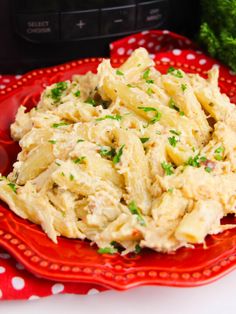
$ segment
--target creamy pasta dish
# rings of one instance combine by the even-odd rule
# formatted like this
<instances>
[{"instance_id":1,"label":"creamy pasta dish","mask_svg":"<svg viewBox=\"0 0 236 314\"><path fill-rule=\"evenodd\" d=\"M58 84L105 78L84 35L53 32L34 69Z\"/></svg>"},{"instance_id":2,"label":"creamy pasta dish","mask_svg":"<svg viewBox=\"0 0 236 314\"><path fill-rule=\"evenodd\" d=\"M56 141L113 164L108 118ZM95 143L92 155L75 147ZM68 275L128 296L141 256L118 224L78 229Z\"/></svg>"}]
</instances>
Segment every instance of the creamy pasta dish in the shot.
<instances>
[{"instance_id":1,"label":"creamy pasta dish","mask_svg":"<svg viewBox=\"0 0 236 314\"><path fill-rule=\"evenodd\" d=\"M196 74L188 74L171 66L166 74L162 74L154 67L154 63L144 48L138 48L120 68L113 68L108 60L103 60L98 67L96 74L75 75L71 81L58 82L45 89L37 106L27 113L25 106L20 106L15 121L11 126L11 134L13 139L19 142L21 150L13 167L13 171L6 177L0 175L0 199L7 203L12 211L19 216L40 225L54 243L60 235L70 238L88 239L97 244L99 253L121 253L139 252L141 248L147 247L160 252L170 252L182 247L191 247L197 243L204 243L207 234L216 234L234 225L221 225L221 218L227 215L236 213L236 108L218 88L218 68L214 67L209 71L207 80Z\"/></svg>"}]
</instances>

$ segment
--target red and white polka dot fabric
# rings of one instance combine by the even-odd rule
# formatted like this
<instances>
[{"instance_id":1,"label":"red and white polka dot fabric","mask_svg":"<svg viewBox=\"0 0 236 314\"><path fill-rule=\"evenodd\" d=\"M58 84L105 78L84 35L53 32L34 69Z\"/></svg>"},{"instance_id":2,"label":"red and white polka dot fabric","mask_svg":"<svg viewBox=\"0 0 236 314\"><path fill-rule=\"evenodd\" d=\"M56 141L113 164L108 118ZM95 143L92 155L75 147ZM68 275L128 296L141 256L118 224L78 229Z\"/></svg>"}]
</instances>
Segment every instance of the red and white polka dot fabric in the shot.
<instances>
[{"instance_id":1,"label":"red and white polka dot fabric","mask_svg":"<svg viewBox=\"0 0 236 314\"><path fill-rule=\"evenodd\" d=\"M194 67L194 71L207 70L217 62L204 55L201 51L197 50L197 46L188 39L182 36L170 32L166 30L160 31L155 30L151 31L147 31L118 40L110 45L111 58L126 58L138 47L145 47L149 52L151 56L157 62L168 63L174 62L178 67L178 62L184 65L186 61L188 68ZM0 248L0 299L26 299L31 300L54 294L63 293L90 294L94 294L107 289L96 285L86 284L66 283L54 282L36 277L24 269L24 267L16 261L6 252ZM5 88L10 84L12 84L21 77L19 75L13 76L0 75L0 90ZM232 83L232 91L228 91L229 97L231 92L233 97L236 93L235 88L236 82L236 78L235 74L224 67L219 66L222 73L227 71L227 75ZM201 69L197 68L201 65Z\"/></svg>"}]
</instances>

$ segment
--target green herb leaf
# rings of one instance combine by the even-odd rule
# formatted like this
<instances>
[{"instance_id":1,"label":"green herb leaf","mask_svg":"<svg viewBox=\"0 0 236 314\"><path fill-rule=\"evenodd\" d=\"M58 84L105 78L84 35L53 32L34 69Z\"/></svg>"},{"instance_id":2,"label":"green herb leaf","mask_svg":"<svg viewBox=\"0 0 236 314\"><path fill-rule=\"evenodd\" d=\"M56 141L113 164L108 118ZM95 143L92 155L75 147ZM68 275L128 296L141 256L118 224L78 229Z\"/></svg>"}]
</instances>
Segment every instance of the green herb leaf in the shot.
<instances>
[{"instance_id":1,"label":"green herb leaf","mask_svg":"<svg viewBox=\"0 0 236 314\"><path fill-rule=\"evenodd\" d=\"M125 145L122 145L121 147L113 158L113 163L116 164L120 162L120 159L123 153L123 148L124 150Z\"/></svg>"},{"instance_id":2,"label":"green herb leaf","mask_svg":"<svg viewBox=\"0 0 236 314\"><path fill-rule=\"evenodd\" d=\"M167 192L172 193L174 189L173 188L169 188L167 191Z\"/></svg>"},{"instance_id":3,"label":"green herb leaf","mask_svg":"<svg viewBox=\"0 0 236 314\"><path fill-rule=\"evenodd\" d=\"M76 164L79 164L83 162L86 158L87 157L83 156L78 158L77 158L74 160L72 161Z\"/></svg>"},{"instance_id":4,"label":"green herb leaf","mask_svg":"<svg viewBox=\"0 0 236 314\"><path fill-rule=\"evenodd\" d=\"M74 95L74 96L79 97L80 97L81 93L79 90L75 92Z\"/></svg>"},{"instance_id":5,"label":"green herb leaf","mask_svg":"<svg viewBox=\"0 0 236 314\"><path fill-rule=\"evenodd\" d=\"M11 182L7 184L12 190L14 193L17 193L17 189L15 184Z\"/></svg>"},{"instance_id":6,"label":"green herb leaf","mask_svg":"<svg viewBox=\"0 0 236 314\"><path fill-rule=\"evenodd\" d=\"M143 79L146 80L149 78L150 72L150 68L149 68L146 70L145 71L143 74Z\"/></svg>"},{"instance_id":7,"label":"green herb leaf","mask_svg":"<svg viewBox=\"0 0 236 314\"><path fill-rule=\"evenodd\" d=\"M90 97L88 97L86 101L84 102L93 106L96 106L96 103L94 99Z\"/></svg>"},{"instance_id":8,"label":"green herb leaf","mask_svg":"<svg viewBox=\"0 0 236 314\"><path fill-rule=\"evenodd\" d=\"M187 84L181 84L181 88L183 92L187 89Z\"/></svg>"},{"instance_id":9,"label":"green herb leaf","mask_svg":"<svg viewBox=\"0 0 236 314\"><path fill-rule=\"evenodd\" d=\"M122 71L118 70L116 70L116 74L121 76L125 75L124 74Z\"/></svg>"},{"instance_id":10,"label":"green herb leaf","mask_svg":"<svg viewBox=\"0 0 236 314\"><path fill-rule=\"evenodd\" d=\"M61 82L57 83L55 88L51 89L51 98L57 102L59 101L62 95L62 92L66 90L67 88L67 82Z\"/></svg>"},{"instance_id":11,"label":"green herb leaf","mask_svg":"<svg viewBox=\"0 0 236 314\"><path fill-rule=\"evenodd\" d=\"M78 138L77 143L84 142L84 140L83 139L79 139Z\"/></svg>"},{"instance_id":12,"label":"green herb leaf","mask_svg":"<svg viewBox=\"0 0 236 314\"><path fill-rule=\"evenodd\" d=\"M131 201L129 205L128 206L128 207L130 211L133 215L137 215L137 217L141 225L146 225L145 221L140 212L138 208L137 207L136 203L133 201Z\"/></svg>"},{"instance_id":13,"label":"green herb leaf","mask_svg":"<svg viewBox=\"0 0 236 314\"><path fill-rule=\"evenodd\" d=\"M141 251L142 250L139 244L136 244L135 249L135 254L139 254Z\"/></svg>"},{"instance_id":14,"label":"green herb leaf","mask_svg":"<svg viewBox=\"0 0 236 314\"><path fill-rule=\"evenodd\" d=\"M200 163L203 163L207 161L207 158L205 156L201 156L201 158L198 153L196 156L192 157L189 158L186 164L191 166L194 167L200 167Z\"/></svg>"},{"instance_id":15,"label":"green herb leaf","mask_svg":"<svg viewBox=\"0 0 236 314\"><path fill-rule=\"evenodd\" d=\"M161 165L163 169L164 170L166 175L168 175L168 176L173 174L174 173L174 169L172 164L170 163L162 162Z\"/></svg>"},{"instance_id":16,"label":"green herb leaf","mask_svg":"<svg viewBox=\"0 0 236 314\"><path fill-rule=\"evenodd\" d=\"M61 164L56 161L55 162L57 166L61 166Z\"/></svg>"},{"instance_id":17,"label":"green herb leaf","mask_svg":"<svg viewBox=\"0 0 236 314\"><path fill-rule=\"evenodd\" d=\"M117 249L116 249L113 247L105 247L103 248L99 248L97 252L100 254L113 254L117 253Z\"/></svg>"},{"instance_id":18,"label":"green herb leaf","mask_svg":"<svg viewBox=\"0 0 236 314\"><path fill-rule=\"evenodd\" d=\"M184 116L186 114L182 111L180 111L179 114L180 116Z\"/></svg>"},{"instance_id":19,"label":"green herb leaf","mask_svg":"<svg viewBox=\"0 0 236 314\"><path fill-rule=\"evenodd\" d=\"M151 88L148 88L146 92L150 97L154 92Z\"/></svg>"},{"instance_id":20,"label":"green herb leaf","mask_svg":"<svg viewBox=\"0 0 236 314\"><path fill-rule=\"evenodd\" d=\"M146 143L150 138L148 137L144 138L146 137L142 138L140 138L140 139L142 143Z\"/></svg>"},{"instance_id":21,"label":"green herb leaf","mask_svg":"<svg viewBox=\"0 0 236 314\"><path fill-rule=\"evenodd\" d=\"M177 106L172 97L171 97L169 101L169 106L170 108L175 110L179 112L180 112L180 110Z\"/></svg>"},{"instance_id":22,"label":"green herb leaf","mask_svg":"<svg viewBox=\"0 0 236 314\"><path fill-rule=\"evenodd\" d=\"M127 87L134 88L132 87L136 87L130 84L127 84Z\"/></svg>"},{"instance_id":23,"label":"green herb leaf","mask_svg":"<svg viewBox=\"0 0 236 314\"><path fill-rule=\"evenodd\" d=\"M223 160L224 147L222 146L218 147L215 151L215 153L214 158L219 161Z\"/></svg>"},{"instance_id":24,"label":"green herb leaf","mask_svg":"<svg viewBox=\"0 0 236 314\"><path fill-rule=\"evenodd\" d=\"M146 83L150 84L154 84L154 80L153 79L149 79L145 81L147 82Z\"/></svg>"},{"instance_id":25,"label":"green herb leaf","mask_svg":"<svg viewBox=\"0 0 236 314\"><path fill-rule=\"evenodd\" d=\"M109 151L107 148L101 147L99 153L102 157L106 157L107 156L113 158L116 154L116 152L114 148L111 148Z\"/></svg>"},{"instance_id":26,"label":"green herb leaf","mask_svg":"<svg viewBox=\"0 0 236 314\"><path fill-rule=\"evenodd\" d=\"M48 142L52 144L56 144L56 140L49 140Z\"/></svg>"},{"instance_id":27,"label":"green herb leaf","mask_svg":"<svg viewBox=\"0 0 236 314\"><path fill-rule=\"evenodd\" d=\"M169 130L169 132L175 135L180 136L181 134L181 132L179 131L173 130Z\"/></svg>"},{"instance_id":28,"label":"green herb leaf","mask_svg":"<svg viewBox=\"0 0 236 314\"><path fill-rule=\"evenodd\" d=\"M70 174L70 177L69 177L72 182L74 179L74 175Z\"/></svg>"},{"instance_id":29,"label":"green herb leaf","mask_svg":"<svg viewBox=\"0 0 236 314\"><path fill-rule=\"evenodd\" d=\"M176 136L171 136L173 137L169 137L168 140L171 146L176 147L177 142L178 142L175 137Z\"/></svg>"},{"instance_id":30,"label":"green herb leaf","mask_svg":"<svg viewBox=\"0 0 236 314\"><path fill-rule=\"evenodd\" d=\"M114 115L115 116L111 115L106 115L103 117L96 119L96 121L101 121L106 119L110 119L120 121L122 118L122 116L118 114Z\"/></svg>"},{"instance_id":31,"label":"green herb leaf","mask_svg":"<svg viewBox=\"0 0 236 314\"><path fill-rule=\"evenodd\" d=\"M157 112L155 115L150 121L151 124L155 124L156 122L160 121L162 115L161 112Z\"/></svg>"},{"instance_id":32,"label":"green herb leaf","mask_svg":"<svg viewBox=\"0 0 236 314\"><path fill-rule=\"evenodd\" d=\"M66 122L62 122L60 123L56 123L52 124L51 128L52 127L53 128L57 128L62 126L66 126L70 124Z\"/></svg>"},{"instance_id":33,"label":"green herb leaf","mask_svg":"<svg viewBox=\"0 0 236 314\"><path fill-rule=\"evenodd\" d=\"M183 75L179 69L175 69L175 68L171 66L168 70L167 73L172 75L178 78L183 78Z\"/></svg>"},{"instance_id":34,"label":"green herb leaf","mask_svg":"<svg viewBox=\"0 0 236 314\"><path fill-rule=\"evenodd\" d=\"M64 172L61 172L61 176L65 176Z\"/></svg>"},{"instance_id":35,"label":"green herb leaf","mask_svg":"<svg viewBox=\"0 0 236 314\"><path fill-rule=\"evenodd\" d=\"M138 107L138 109L140 109L144 111L144 112L148 112L152 111L156 112L158 110L156 108L152 107Z\"/></svg>"},{"instance_id":36,"label":"green herb leaf","mask_svg":"<svg viewBox=\"0 0 236 314\"><path fill-rule=\"evenodd\" d=\"M205 167L205 171L209 173L212 172L212 168L210 167Z\"/></svg>"}]
</instances>

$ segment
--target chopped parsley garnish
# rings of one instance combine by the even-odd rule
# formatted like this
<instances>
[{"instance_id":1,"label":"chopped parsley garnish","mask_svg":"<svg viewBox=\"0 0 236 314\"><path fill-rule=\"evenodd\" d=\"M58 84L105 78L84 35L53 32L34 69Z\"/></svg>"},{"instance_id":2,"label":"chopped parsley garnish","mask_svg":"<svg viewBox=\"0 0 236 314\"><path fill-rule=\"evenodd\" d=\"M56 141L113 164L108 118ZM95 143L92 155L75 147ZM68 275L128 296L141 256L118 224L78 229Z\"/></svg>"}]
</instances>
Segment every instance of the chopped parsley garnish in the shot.
<instances>
[{"instance_id":1,"label":"chopped parsley garnish","mask_svg":"<svg viewBox=\"0 0 236 314\"><path fill-rule=\"evenodd\" d=\"M78 138L77 143L84 142L84 140L83 139L79 139Z\"/></svg>"},{"instance_id":2,"label":"chopped parsley garnish","mask_svg":"<svg viewBox=\"0 0 236 314\"><path fill-rule=\"evenodd\" d=\"M141 248L139 244L136 244L135 249L135 253L138 254L141 252Z\"/></svg>"},{"instance_id":3,"label":"chopped parsley garnish","mask_svg":"<svg viewBox=\"0 0 236 314\"><path fill-rule=\"evenodd\" d=\"M161 135L161 132L160 131L156 131L156 134Z\"/></svg>"},{"instance_id":4,"label":"chopped parsley garnish","mask_svg":"<svg viewBox=\"0 0 236 314\"><path fill-rule=\"evenodd\" d=\"M133 201L131 201L129 205L128 206L128 207L130 211L133 215L137 215L137 219L138 219L141 225L146 225L145 221L140 212L135 202Z\"/></svg>"},{"instance_id":5,"label":"chopped parsley garnish","mask_svg":"<svg viewBox=\"0 0 236 314\"><path fill-rule=\"evenodd\" d=\"M79 97L80 97L81 93L79 90L75 92L74 95L74 96Z\"/></svg>"},{"instance_id":6,"label":"chopped parsley garnish","mask_svg":"<svg viewBox=\"0 0 236 314\"><path fill-rule=\"evenodd\" d=\"M161 112L157 112L155 116L150 120L150 123L153 124L159 121L160 121L162 115Z\"/></svg>"},{"instance_id":7,"label":"chopped parsley garnish","mask_svg":"<svg viewBox=\"0 0 236 314\"><path fill-rule=\"evenodd\" d=\"M83 156L78 158L77 158L74 160L72 161L76 164L79 164L83 162L86 158L87 157Z\"/></svg>"},{"instance_id":8,"label":"chopped parsley garnish","mask_svg":"<svg viewBox=\"0 0 236 314\"><path fill-rule=\"evenodd\" d=\"M151 84L155 83L154 82L154 80L153 79L150 79L146 80L146 83Z\"/></svg>"},{"instance_id":9,"label":"chopped parsley garnish","mask_svg":"<svg viewBox=\"0 0 236 314\"><path fill-rule=\"evenodd\" d=\"M169 106L170 108L175 110L179 112L180 112L180 110L177 106L172 97L171 97L169 101Z\"/></svg>"},{"instance_id":10,"label":"chopped parsley garnish","mask_svg":"<svg viewBox=\"0 0 236 314\"><path fill-rule=\"evenodd\" d=\"M187 160L187 165L189 165L193 167L200 167L200 163L203 163L207 161L207 158L203 156L200 157L198 153L197 155L193 157L189 157L188 162Z\"/></svg>"},{"instance_id":11,"label":"chopped parsley garnish","mask_svg":"<svg viewBox=\"0 0 236 314\"><path fill-rule=\"evenodd\" d=\"M56 140L49 140L48 142L52 144L56 144Z\"/></svg>"},{"instance_id":12,"label":"chopped parsley garnish","mask_svg":"<svg viewBox=\"0 0 236 314\"><path fill-rule=\"evenodd\" d=\"M14 193L17 193L17 189L15 184L11 182L7 184L12 190Z\"/></svg>"},{"instance_id":13,"label":"chopped parsley garnish","mask_svg":"<svg viewBox=\"0 0 236 314\"><path fill-rule=\"evenodd\" d=\"M1 176L0 179L0 181L6 180L8 179L4 176Z\"/></svg>"},{"instance_id":14,"label":"chopped parsley garnish","mask_svg":"<svg viewBox=\"0 0 236 314\"><path fill-rule=\"evenodd\" d=\"M93 98L89 97L88 97L85 102L85 103L89 104L93 106L96 106L96 102Z\"/></svg>"},{"instance_id":15,"label":"chopped parsley garnish","mask_svg":"<svg viewBox=\"0 0 236 314\"><path fill-rule=\"evenodd\" d=\"M125 75L124 74L122 71L118 70L116 70L116 74L121 76Z\"/></svg>"},{"instance_id":16,"label":"chopped parsley garnish","mask_svg":"<svg viewBox=\"0 0 236 314\"><path fill-rule=\"evenodd\" d=\"M146 143L150 138L148 137L144 138L146 137L142 138L140 138L140 139L142 143Z\"/></svg>"},{"instance_id":17,"label":"chopped parsley garnish","mask_svg":"<svg viewBox=\"0 0 236 314\"><path fill-rule=\"evenodd\" d=\"M150 97L154 92L151 88L148 88L146 92Z\"/></svg>"},{"instance_id":18,"label":"chopped parsley garnish","mask_svg":"<svg viewBox=\"0 0 236 314\"><path fill-rule=\"evenodd\" d=\"M171 146L176 147L176 145L178 141L175 137L176 136L171 136L173 137L169 137L168 140Z\"/></svg>"},{"instance_id":19,"label":"chopped parsley garnish","mask_svg":"<svg viewBox=\"0 0 236 314\"><path fill-rule=\"evenodd\" d=\"M51 89L51 98L57 102L59 101L62 95L62 92L66 90L67 88L67 82L61 82L57 83L55 88Z\"/></svg>"},{"instance_id":20,"label":"chopped parsley garnish","mask_svg":"<svg viewBox=\"0 0 236 314\"><path fill-rule=\"evenodd\" d=\"M172 164L170 163L162 162L161 165L163 169L164 170L166 175L168 175L168 176L173 174L174 173L174 169Z\"/></svg>"},{"instance_id":21,"label":"chopped parsley garnish","mask_svg":"<svg viewBox=\"0 0 236 314\"><path fill-rule=\"evenodd\" d=\"M211 167L205 167L205 171L209 173L213 170L212 169Z\"/></svg>"},{"instance_id":22,"label":"chopped parsley garnish","mask_svg":"<svg viewBox=\"0 0 236 314\"><path fill-rule=\"evenodd\" d=\"M99 248L97 252L100 254L113 254L117 253L117 249L113 247L106 247L102 248Z\"/></svg>"},{"instance_id":23,"label":"chopped parsley garnish","mask_svg":"<svg viewBox=\"0 0 236 314\"><path fill-rule=\"evenodd\" d=\"M181 84L181 88L183 92L187 89L187 84Z\"/></svg>"},{"instance_id":24,"label":"chopped parsley garnish","mask_svg":"<svg viewBox=\"0 0 236 314\"><path fill-rule=\"evenodd\" d=\"M74 179L74 175L70 174L70 175L69 177L72 182Z\"/></svg>"},{"instance_id":25,"label":"chopped parsley garnish","mask_svg":"<svg viewBox=\"0 0 236 314\"><path fill-rule=\"evenodd\" d=\"M155 116L150 120L150 123L153 124L159 121L162 115L161 112L159 112L156 108L152 107L138 107L138 109L140 109L144 111L145 112L156 112Z\"/></svg>"},{"instance_id":26,"label":"chopped parsley garnish","mask_svg":"<svg viewBox=\"0 0 236 314\"><path fill-rule=\"evenodd\" d=\"M150 72L150 68L149 68L146 70L145 71L143 74L143 79L145 80L149 79Z\"/></svg>"},{"instance_id":27,"label":"chopped parsley garnish","mask_svg":"<svg viewBox=\"0 0 236 314\"><path fill-rule=\"evenodd\" d=\"M132 87L136 87L130 84L127 84L127 87L134 88Z\"/></svg>"},{"instance_id":28,"label":"chopped parsley garnish","mask_svg":"<svg viewBox=\"0 0 236 314\"><path fill-rule=\"evenodd\" d=\"M173 188L169 188L167 191L167 192L172 193L173 193L174 188L173 190Z\"/></svg>"},{"instance_id":29,"label":"chopped parsley garnish","mask_svg":"<svg viewBox=\"0 0 236 314\"><path fill-rule=\"evenodd\" d=\"M62 126L66 126L70 124L66 122L61 122L59 123L53 123L52 126L53 128L57 128Z\"/></svg>"},{"instance_id":30,"label":"chopped parsley garnish","mask_svg":"<svg viewBox=\"0 0 236 314\"><path fill-rule=\"evenodd\" d=\"M96 121L101 121L106 119L110 119L120 121L122 118L122 116L118 114L114 115L106 115L103 117L96 119Z\"/></svg>"},{"instance_id":31,"label":"chopped parsley garnish","mask_svg":"<svg viewBox=\"0 0 236 314\"><path fill-rule=\"evenodd\" d=\"M109 157L113 158L116 154L116 152L114 148L111 148L109 151L107 148L101 147L99 153L102 157L108 156Z\"/></svg>"},{"instance_id":32,"label":"chopped parsley garnish","mask_svg":"<svg viewBox=\"0 0 236 314\"><path fill-rule=\"evenodd\" d=\"M64 176L65 176L64 172L61 172L61 175Z\"/></svg>"},{"instance_id":33,"label":"chopped parsley garnish","mask_svg":"<svg viewBox=\"0 0 236 314\"><path fill-rule=\"evenodd\" d=\"M152 111L156 112L158 110L156 108L152 107L138 107L138 109L140 109L144 111L144 112L148 112Z\"/></svg>"},{"instance_id":34,"label":"chopped parsley garnish","mask_svg":"<svg viewBox=\"0 0 236 314\"><path fill-rule=\"evenodd\" d=\"M120 162L120 159L123 153L123 148L124 150L125 145L122 145L116 154L113 158L113 163L116 164Z\"/></svg>"},{"instance_id":35,"label":"chopped parsley garnish","mask_svg":"<svg viewBox=\"0 0 236 314\"><path fill-rule=\"evenodd\" d=\"M170 130L169 131L169 132L175 135L180 136L181 134L181 132L180 131L172 130L174 129Z\"/></svg>"},{"instance_id":36,"label":"chopped parsley garnish","mask_svg":"<svg viewBox=\"0 0 236 314\"><path fill-rule=\"evenodd\" d=\"M214 158L219 161L221 161L223 159L224 147L221 146L219 147L215 150L215 153Z\"/></svg>"},{"instance_id":37,"label":"chopped parsley garnish","mask_svg":"<svg viewBox=\"0 0 236 314\"><path fill-rule=\"evenodd\" d=\"M55 162L57 166L61 166L61 164L56 161Z\"/></svg>"},{"instance_id":38,"label":"chopped parsley garnish","mask_svg":"<svg viewBox=\"0 0 236 314\"><path fill-rule=\"evenodd\" d=\"M179 69L175 69L175 68L171 66L167 71L167 73L172 75L178 78L183 78L183 75Z\"/></svg>"},{"instance_id":39,"label":"chopped parsley garnish","mask_svg":"<svg viewBox=\"0 0 236 314\"><path fill-rule=\"evenodd\" d=\"M186 114L182 111L180 111L179 114L180 116L184 116Z\"/></svg>"}]
</instances>

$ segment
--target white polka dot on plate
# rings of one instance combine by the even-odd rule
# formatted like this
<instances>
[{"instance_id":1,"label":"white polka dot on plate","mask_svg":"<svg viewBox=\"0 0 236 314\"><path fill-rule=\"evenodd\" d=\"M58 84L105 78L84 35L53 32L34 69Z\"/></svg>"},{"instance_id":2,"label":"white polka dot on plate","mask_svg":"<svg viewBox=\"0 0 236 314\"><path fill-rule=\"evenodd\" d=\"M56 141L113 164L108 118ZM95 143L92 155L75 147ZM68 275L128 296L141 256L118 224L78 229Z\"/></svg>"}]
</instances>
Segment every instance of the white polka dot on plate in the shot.
<instances>
[{"instance_id":1,"label":"white polka dot on plate","mask_svg":"<svg viewBox=\"0 0 236 314\"><path fill-rule=\"evenodd\" d=\"M146 30L141 32L143 33L141 34L145 35L149 33L149 32L150 31Z\"/></svg>"},{"instance_id":2,"label":"white polka dot on plate","mask_svg":"<svg viewBox=\"0 0 236 314\"><path fill-rule=\"evenodd\" d=\"M152 48L154 45L154 43L153 42L149 42L147 45L148 48Z\"/></svg>"},{"instance_id":3,"label":"white polka dot on plate","mask_svg":"<svg viewBox=\"0 0 236 314\"><path fill-rule=\"evenodd\" d=\"M16 75L15 78L17 79L19 79L23 76L21 75Z\"/></svg>"},{"instance_id":4,"label":"white polka dot on plate","mask_svg":"<svg viewBox=\"0 0 236 314\"><path fill-rule=\"evenodd\" d=\"M205 59L200 59L199 62L200 65L203 65L207 63L207 60Z\"/></svg>"},{"instance_id":5,"label":"white polka dot on plate","mask_svg":"<svg viewBox=\"0 0 236 314\"><path fill-rule=\"evenodd\" d=\"M0 300L2 298L3 294L2 295L2 290L0 288Z\"/></svg>"},{"instance_id":6,"label":"white polka dot on plate","mask_svg":"<svg viewBox=\"0 0 236 314\"><path fill-rule=\"evenodd\" d=\"M161 61L164 62L169 62L171 60L169 59L170 58L165 57L161 58Z\"/></svg>"},{"instance_id":7,"label":"white polka dot on plate","mask_svg":"<svg viewBox=\"0 0 236 314\"><path fill-rule=\"evenodd\" d=\"M6 269L4 268L6 267L0 266L0 274L1 274L5 273Z\"/></svg>"},{"instance_id":8,"label":"white polka dot on plate","mask_svg":"<svg viewBox=\"0 0 236 314\"><path fill-rule=\"evenodd\" d=\"M202 54L203 52L199 50L196 50L197 55L198 54Z\"/></svg>"},{"instance_id":9,"label":"white polka dot on plate","mask_svg":"<svg viewBox=\"0 0 236 314\"><path fill-rule=\"evenodd\" d=\"M7 85L0 84L0 89L4 89L6 86Z\"/></svg>"},{"instance_id":10,"label":"white polka dot on plate","mask_svg":"<svg viewBox=\"0 0 236 314\"><path fill-rule=\"evenodd\" d=\"M149 54L149 56L152 60L153 59L155 58L155 54Z\"/></svg>"},{"instance_id":11,"label":"white polka dot on plate","mask_svg":"<svg viewBox=\"0 0 236 314\"><path fill-rule=\"evenodd\" d=\"M186 59L189 60L194 60L196 58L195 55L191 54L187 54Z\"/></svg>"},{"instance_id":12,"label":"white polka dot on plate","mask_svg":"<svg viewBox=\"0 0 236 314\"><path fill-rule=\"evenodd\" d=\"M169 31L167 30L163 30L163 34L169 34Z\"/></svg>"},{"instance_id":13,"label":"white polka dot on plate","mask_svg":"<svg viewBox=\"0 0 236 314\"><path fill-rule=\"evenodd\" d=\"M144 38L143 40L142 38L138 43L139 45L143 45L145 42Z\"/></svg>"},{"instance_id":14,"label":"white polka dot on plate","mask_svg":"<svg viewBox=\"0 0 236 314\"><path fill-rule=\"evenodd\" d=\"M179 49L175 49L171 52L176 56L178 56L183 52Z\"/></svg>"},{"instance_id":15,"label":"white polka dot on plate","mask_svg":"<svg viewBox=\"0 0 236 314\"><path fill-rule=\"evenodd\" d=\"M231 70L229 70L229 74L233 76L235 76L236 74L236 72L235 72Z\"/></svg>"},{"instance_id":16,"label":"white polka dot on plate","mask_svg":"<svg viewBox=\"0 0 236 314\"><path fill-rule=\"evenodd\" d=\"M9 259L10 257L10 255L6 253L0 253L0 258L3 259Z\"/></svg>"},{"instance_id":17,"label":"white polka dot on plate","mask_svg":"<svg viewBox=\"0 0 236 314\"><path fill-rule=\"evenodd\" d=\"M28 300L36 300L40 299L40 297L36 295L33 295L29 297Z\"/></svg>"},{"instance_id":18,"label":"white polka dot on plate","mask_svg":"<svg viewBox=\"0 0 236 314\"><path fill-rule=\"evenodd\" d=\"M137 39L133 37L128 40L128 44L131 44L135 42L136 40Z\"/></svg>"},{"instance_id":19,"label":"white polka dot on plate","mask_svg":"<svg viewBox=\"0 0 236 314\"><path fill-rule=\"evenodd\" d=\"M95 295L99 293L100 293L97 289L93 288L91 289L87 292L87 295Z\"/></svg>"},{"instance_id":20,"label":"white polka dot on plate","mask_svg":"<svg viewBox=\"0 0 236 314\"><path fill-rule=\"evenodd\" d=\"M121 48L118 48L117 53L120 55L124 55L125 51L125 49L123 47L119 47Z\"/></svg>"},{"instance_id":21,"label":"white polka dot on plate","mask_svg":"<svg viewBox=\"0 0 236 314\"><path fill-rule=\"evenodd\" d=\"M127 52L128 55L131 55L133 51L133 49L129 49Z\"/></svg>"},{"instance_id":22,"label":"white polka dot on plate","mask_svg":"<svg viewBox=\"0 0 236 314\"><path fill-rule=\"evenodd\" d=\"M157 45L156 47L155 45L155 51L159 51L161 47L161 45Z\"/></svg>"},{"instance_id":23,"label":"white polka dot on plate","mask_svg":"<svg viewBox=\"0 0 236 314\"><path fill-rule=\"evenodd\" d=\"M3 79L4 84L5 83L9 83L10 81L10 79Z\"/></svg>"},{"instance_id":24,"label":"white polka dot on plate","mask_svg":"<svg viewBox=\"0 0 236 314\"><path fill-rule=\"evenodd\" d=\"M63 291L64 289L64 285L60 283L57 283L53 285L51 289L53 294L57 294Z\"/></svg>"},{"instance_id":25,"label":"white polka dot on plate","mask_svg":"<svg viewBox=\"0 0 236 314\"><path fill-rule=\"evenodd\" d=\"M24 288L25 284L25 282L23 278L19 277L15 276L17 277L13 277L11 281L12 285L15 290L22 290Z\"/></svg>"},{"instance_id":26,"label":"white polka dot on plate","mask_svg":"<svg viewBox=\"0 0 236 314\"><path fill-rule=\"evenodd\" d=\"M113 49L114 48L112 42L109 46L112 51Z\"/></svg>"},{"instance_id":27,"label":"white polka dot on plate","mask_svg":"<svg viewBox=\"0 0 236 314\"><path fill-rule=\"evenodd\" d=\"M16 267L18 270L22 270L25 269L23 265L19 263L16 263Z\"/></svg>"}]
</instances>

